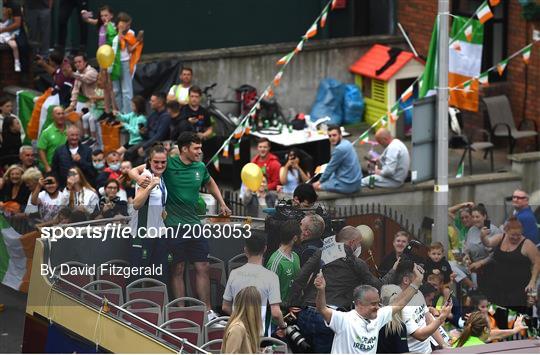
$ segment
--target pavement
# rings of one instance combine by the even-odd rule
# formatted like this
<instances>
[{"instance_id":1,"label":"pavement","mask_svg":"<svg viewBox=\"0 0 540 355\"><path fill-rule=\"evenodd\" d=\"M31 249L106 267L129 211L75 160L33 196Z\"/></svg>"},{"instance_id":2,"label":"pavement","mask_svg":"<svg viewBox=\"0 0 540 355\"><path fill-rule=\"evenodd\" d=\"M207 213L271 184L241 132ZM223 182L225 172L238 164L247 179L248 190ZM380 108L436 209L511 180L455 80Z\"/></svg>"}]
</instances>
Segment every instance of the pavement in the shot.
<instances>
[{"instance_id":1,"label":"pavement","mask_svg":"<svg viewBox=\"0 0 540 355\"><path fill-rule=\"evenodd\" d=\"M0 312L0 353L21 353L22 343L24 328L25 311L26 307L27 295L0 284L0 304L4 304L4 310Z\"/></svg>"}]
</instances>

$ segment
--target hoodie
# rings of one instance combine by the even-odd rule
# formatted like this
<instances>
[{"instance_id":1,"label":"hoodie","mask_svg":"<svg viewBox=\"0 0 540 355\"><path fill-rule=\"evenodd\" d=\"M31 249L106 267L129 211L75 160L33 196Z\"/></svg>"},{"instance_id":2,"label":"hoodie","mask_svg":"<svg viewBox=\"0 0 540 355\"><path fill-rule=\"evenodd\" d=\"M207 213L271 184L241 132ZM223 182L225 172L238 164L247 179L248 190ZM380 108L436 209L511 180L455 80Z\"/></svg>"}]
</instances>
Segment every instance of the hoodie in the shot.
<instances>
[{"instance_id":1,"label":"hoodie","mask_svg":"<svg viewBox=\"0 0 540 355\"><path fill-rule=\"evenodd\" d=\"M265 175L267 183L268 190L276 190L278 185L280 184L279 173L281 165L277 157L273 154L269 153L263 162L258 154L252 159L252 163L254 163L260 167L260 168L265 170Z\"/></svg>"}]
</instances>

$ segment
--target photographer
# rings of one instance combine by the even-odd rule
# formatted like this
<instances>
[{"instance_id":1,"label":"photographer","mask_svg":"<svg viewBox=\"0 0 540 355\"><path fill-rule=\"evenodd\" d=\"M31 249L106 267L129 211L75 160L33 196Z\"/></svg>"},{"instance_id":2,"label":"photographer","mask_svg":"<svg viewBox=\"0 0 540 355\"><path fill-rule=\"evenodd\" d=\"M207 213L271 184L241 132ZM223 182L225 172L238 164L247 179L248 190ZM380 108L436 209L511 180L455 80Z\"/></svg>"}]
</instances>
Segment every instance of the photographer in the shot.
<instances>
[{"instance_id":1,"label":"photographer","mask_svg":"<svg viewBox=\"0 0 540 355\"><path fill-rule=\"evenodd\" d=\"M299 208L312 208L314 204L317 200L318 196L315 190L311 184L301 183L294 189L292 203L293 206Z\"/></svg>"},{"instance_id":2,"label":"photographer","mask_svg":"<svg viewBox=\"0 0 540 355\"><path fill-rule=\"evenodd\" d=\"M322 217L316 214L309 214L302 219L300 223L301 234L300 239L300 244L295 246L294 250L298 255L300 259L300 265L303 266L315 252L323 246L322 237L325 230L325 223Z\"/></svg>"},{"instance_id":3,"label":"photographer","mask_svg":"<svg viewBox=\"0 0 540 355\"><path fill-rule=\"evenodd\" d=\"M111 179L105 184L105 195L100 200L100 206L101 214L97 218L111 218L115 216L119 215L128 216L127 207L127 202L119 199L121 198L117 196L120 188L120 185L118 181Z\"/></svg>"},{"instance_id":4,"label":"photographer","mask_svg":"<svg viewBox=\"0 0 540 355\"><path fill-rule=\"evenodd\" d=\"M359 230L351 226L346 226L336 236L336 243L343 243L346 257L337 259L323 266L322 271L328 285L326 289L326 300L332 309L349 310L353 296L353 289L360 284L366 284L379 288L393 279L394 271L389 272L383 279L378 279L371 273L367 264L360 257L362 236ZM315 353L329 353L334 335L331 329L326 326L324 319L314 306L317 292L312 281L321 269L322 259L322 251L318 249L302 268L298 277L294 280L290 295L290 304L301 308L292 308L292 312L297 312L297 323L301 332L310 344Z\"/></svg>"},{"instance_id":5,"label":"photographer","mask_svg":"<svg viewBox=\"0 0 540 355\"><path fill-rule=\"evenodd\" d=\"M335 332L331 353L341 354L370 353L376 353L379 330L392 320L392 316L402 310L417 293L422 284L423 270L416 265L414 272L416 278L407 288L403 290L389 306L380 308L380 297L377 289L368 285L361 285L355 288L353 293L354 309L348 312L342 312L327 306L326 301L326 281L322 273L319 273L315 279L314 284L317 289L316 303L317 311L321 314L329 328Z\"/></svg>"}]
</instances>

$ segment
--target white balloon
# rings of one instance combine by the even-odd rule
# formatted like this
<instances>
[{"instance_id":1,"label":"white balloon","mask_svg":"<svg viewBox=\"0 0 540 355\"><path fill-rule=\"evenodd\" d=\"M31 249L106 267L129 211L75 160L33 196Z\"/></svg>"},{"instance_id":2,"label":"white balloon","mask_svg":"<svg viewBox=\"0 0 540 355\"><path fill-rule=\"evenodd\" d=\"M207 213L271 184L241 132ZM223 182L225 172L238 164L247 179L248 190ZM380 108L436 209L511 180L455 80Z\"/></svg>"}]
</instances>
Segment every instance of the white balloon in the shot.
<instances>
[{"instance_id":1,"label":"white balloon","mask_svg":"<svg viewBox=\"0 0 540 355\"><path fill-rule=\"evenodd\" d=\"M373 245L374 239L374 233L372 229L369 226L365 225L358 225L356 228L359 230L362 236L362 246L369 249Z\"/></svg>"}]
</instances>

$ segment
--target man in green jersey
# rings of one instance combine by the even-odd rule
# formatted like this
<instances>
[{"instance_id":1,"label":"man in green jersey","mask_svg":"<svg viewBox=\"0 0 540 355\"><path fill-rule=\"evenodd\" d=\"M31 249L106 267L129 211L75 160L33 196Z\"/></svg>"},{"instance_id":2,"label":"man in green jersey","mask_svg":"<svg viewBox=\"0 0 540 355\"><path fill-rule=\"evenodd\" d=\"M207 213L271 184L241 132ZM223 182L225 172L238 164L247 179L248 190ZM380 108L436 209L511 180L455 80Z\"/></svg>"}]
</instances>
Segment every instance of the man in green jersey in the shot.
<instances>
[{"instance_id":1,"label":"man in green jersey","mask_svg":"<svg viewBox=\"0 0 540 355\"><path fill-rule=\"evenodd\" d=\"M65 144L67 140L67 138L64 109L60 106L56 106L52 111L53 121L39 136L37 146L41 163L45 172L51 172L51 167L52 159L57 148Z\"/></svg>"},{"instance_id":2,"label":"man in green jersey","mask_svg":"<svg viewBox=\"0 0 540 355\"><path fill-rule=\"evenodd\" d=\"M171 281L175 298L185 297L184 270L186 261L193 262L196 272L195 284L198 297L206 304L209 311L211 310L208 254L209 254L209 244L199 228L193 228L201 223L196 210L200 190L203 185L213 195L220 207L220 213L224 215L230 215L231 211L226 205L217 185L202 162L202 142L195 132L182 132L179 137L177 143L180 155L170 155L167 160L167 167L163 175L167 191L166 212L163 217L166 225L172 233L168 233L168 244L173 257L173 265L171 271ZM140 174L144 165L130 171L130 177L137 180L138 184L143 187L148 183L150 179ZM208 315L212 318L213 313Z\"/></svg>"},{"instance_id":3,"label":"man in green jersey","mask_svg":"<svg viewBox=\"0 0 540 355\"><path fill-rule=\"evenodd\" d=\"M297 253L293 251L293 247L297 244L300 239L301 231L299 223L295 220L288 220L283 224L280 237L281 239L279 248L271 255L265 267L277 274L280 285L280 293L283 305L288 301L290 289L294 280L300 271L300 259Z\"/></svg>"}]
</instances>

